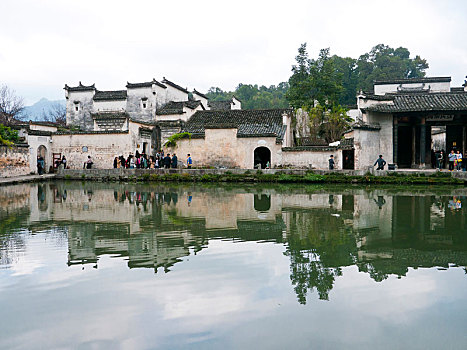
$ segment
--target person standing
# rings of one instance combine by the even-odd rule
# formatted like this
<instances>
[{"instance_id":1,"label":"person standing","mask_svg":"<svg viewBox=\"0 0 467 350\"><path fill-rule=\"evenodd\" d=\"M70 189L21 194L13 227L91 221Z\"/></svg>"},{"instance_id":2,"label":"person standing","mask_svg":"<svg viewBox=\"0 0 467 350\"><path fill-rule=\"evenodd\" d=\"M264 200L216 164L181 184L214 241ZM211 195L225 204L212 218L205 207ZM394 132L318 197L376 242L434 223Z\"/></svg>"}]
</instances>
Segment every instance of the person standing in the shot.
<instances>
[{"instance_id":1,"label":"person standing","mask_svg":"<svg viewBox=\"0 0 467 350\"><path fill-rule=\"evenodd\" d=\"M450 171L454 170L454 163L456 159L456 153L455 155L454 150L451 150L451 152L448 157L449 163L449 169Z\"/></svg>"},{"instance_id":2,"label":"person standing","mask_svg":"<svg viewBox=\"0 0 467 350\"><path fill-rule=\"evenodd\" d=\"M456 170L458 171L462 170L462 155L459 150L458 150L456 154L456 158L455 163L456 161Z\"/></svg>"},{"instance_id":3,"label":"person standing","mask_svg":"<svg viewBox=\"0 0 467 350\"><path fill-rule=\"evenodd\" d=\"M116 168L114 169L118 168L118 159L119 158L115 157L113 163L113 168Z\"/></svg>"},{"instance_id":4,"label":"person standing","mask_svg":"<svg viewBox=\"0 0 467 350\"><path fill-rule=\"evenodd\" d=\"M386 161L382 158L382 155L379 155L379 158L375 161L374 166L377 164L378 164L378 166L376 170L384 170L384 166L386 165Z\"/></svg>"},{"instance_id":5,"label":"person standing","mask_svg":"<svg viewBox=\"0 0 467 350\"><path fill-rule=\"evenodd\" d=\"M440 151L437 155L437 167L441 172L443 162L444 160L444 156L443 151Z\"/></svg>"},{"instance_id":6,"label":"person standing","mask_svg":"<svg viewBox=\"0 0 467 350\"><path fill-rule=\"evenodd\" d=\"M134 169L135 167L135 161L133 155L130 155L129 166L130 169Z\"/></svg>"},{"instance_id":7,"label":"person standing","mask_svg":"<svg viewBox=\"0 0 467 350\"><path fill-rule=\"evenodd\" d=\"M171 159L170 154L169 152L164 158L164 166L166 169L170 168L171 163Z\"/></svg>"},{"instance_id":8,"label":"person standing","mask_svg":"<svg viewBox=\"0 0 467 350\"><path fill-rule=\"evenodd\" d=\"M44 171L44 167L45 163L42 157L40 156L38 156L37 159L37 167L38 175L43 175Z\"/></svg>"},{"instance_id":9,"label":"person standing","mask_svg":"<svg viewBox=\"0 0 467 350\"><path fill-rule=\"evenodd\" d=\"M63 169L66 169L67 167L67 160L65 156L63 154L61 162L62 166L63 164Z\"/></svg>"},{"instance_id":10,"label":"person standing","mask_svg":"<svg viewBox=\"0 0 467 350\"><path fill-rule=\"evenodd\" d=\"M192 159L190 154L187 154L187 168L190 169L192 168Z\"/></svg>"},{"instance_id":11,"label":"person standing","mask_svg":"<svg viewBox=\"0 0 467 350\"><path fill-rule=\"evenodd\" d=\"M177 168L178 166L178 159L175 153L174 153L172 157L171 166L173 168Z\"/></svg>"},{"instance_id":12,"label":"person standing","mask_svg":"<svg viewBox=\"0 0 467 350\"><path fill-rule=\"evenodd\" d=\"M329 165L329 170L333 170L335 166L334 156L332 155L330 155L330 157L328 161Z\"/></svg>"}]
</instances>

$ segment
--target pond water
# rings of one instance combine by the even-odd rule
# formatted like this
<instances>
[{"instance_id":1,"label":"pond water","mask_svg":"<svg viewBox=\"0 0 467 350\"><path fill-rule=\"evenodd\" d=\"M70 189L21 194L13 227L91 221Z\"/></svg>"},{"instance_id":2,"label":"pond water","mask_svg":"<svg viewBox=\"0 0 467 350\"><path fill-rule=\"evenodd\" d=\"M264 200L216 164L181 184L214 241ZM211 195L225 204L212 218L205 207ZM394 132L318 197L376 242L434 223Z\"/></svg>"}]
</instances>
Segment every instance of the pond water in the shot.
<instances>
[{"instance_id":1,"label":"pond water","mask_svg":"<svg viewBox=\"0 0 467 350\"><path fill-rule=\"evenodd\" d=\"M217 185L158 185L107 183L55 182L0 187L0 349L66 348L89 349L365 349L465 349L467 344L465 327L467 323L467 224L466 219L467 187L380 187Z\"/></svg>"}]
</instances>

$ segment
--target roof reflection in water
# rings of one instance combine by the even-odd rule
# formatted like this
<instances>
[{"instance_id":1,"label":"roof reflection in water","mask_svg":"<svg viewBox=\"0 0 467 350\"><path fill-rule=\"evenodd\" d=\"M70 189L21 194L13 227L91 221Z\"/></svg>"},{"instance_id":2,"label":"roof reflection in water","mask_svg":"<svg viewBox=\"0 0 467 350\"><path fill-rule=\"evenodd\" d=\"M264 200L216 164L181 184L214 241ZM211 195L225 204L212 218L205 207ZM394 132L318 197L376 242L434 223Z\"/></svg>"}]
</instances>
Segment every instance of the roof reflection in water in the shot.
<instances>
[{"instance_id":1,"label":"roof reflection in water","mask_svg":"<svg viewBox=\"0 0 467 350\"><path fill-rule=\"evenodd\" d=\"M207 248L211 239L239 241L273 242L286 245L286 254L290 260L290 277L299 302L304 304L309 291L316 291L320 299L328 299L335 280L342 274L342 267L356 265L360 271L368 273L375 281L382 281L390 275L405 276L409 268L458 265L467 266L467 229L462 204L467 197L467 190L463 188L433 190L368 188L343 188L315 186L268 186L262 187L226 186L115 184L61 182L41 184L0 187L0 265L4 268L12 264L27 244L26 232L50 231L58 245L68 245L68 265L93 264L98 268L100 256L107 255L126 258L129 268L149 268L167 273L172 266L190 255Z\"/></svg>"}]
</instances>

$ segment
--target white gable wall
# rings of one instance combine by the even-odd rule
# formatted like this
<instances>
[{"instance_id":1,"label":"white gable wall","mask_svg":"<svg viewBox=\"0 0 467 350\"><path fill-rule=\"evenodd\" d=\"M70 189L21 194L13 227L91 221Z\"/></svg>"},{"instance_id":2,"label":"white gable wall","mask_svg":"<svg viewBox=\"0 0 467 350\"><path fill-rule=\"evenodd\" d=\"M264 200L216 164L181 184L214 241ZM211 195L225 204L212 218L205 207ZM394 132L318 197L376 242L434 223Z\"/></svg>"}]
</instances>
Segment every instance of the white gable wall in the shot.
<instances>
[{"instance_id":1,"label":"white gable wall","mask_svg":"<svg viewBox=\"0 0 467 350\"><path fill-rule=\"evenodd\" d=\"M374 85L374 93L377 95L383 95L387 93L393 93L398 92L398 88L402 87L403 88L410 88L414 89L417 88L422 89L426 89L430 86L430 92L450 92L450 82L430 82L428 83L417 83L395 84L386 84Z\"/></svg>"},{"instance_id":2,"label":"white gable wall","mask_svg":"<svg viewBox=\"0 0 467 350\"><path fill-rule=\"evenodd\" d=\"M127 102L126 100L107 100L103 101L93 101L93 113L104 112L116 111L120 112L124 112L126 108Z\"/></svg>"}]
</instances>

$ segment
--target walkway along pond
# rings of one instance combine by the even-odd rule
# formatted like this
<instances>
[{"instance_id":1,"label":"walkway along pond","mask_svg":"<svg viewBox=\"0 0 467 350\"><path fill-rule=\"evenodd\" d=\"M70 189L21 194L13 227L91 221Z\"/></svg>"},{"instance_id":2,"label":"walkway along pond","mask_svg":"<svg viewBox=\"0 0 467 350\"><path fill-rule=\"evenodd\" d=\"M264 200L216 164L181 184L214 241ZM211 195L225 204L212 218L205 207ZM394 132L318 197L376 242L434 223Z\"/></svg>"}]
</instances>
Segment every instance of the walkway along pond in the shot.
<instances>
[{"instance_id":1,"label":"walkway along pond","mask_svg":"<svg viewBox=\"0 0 467 350\"><path fill-rule=\"evenodd\" d=\"M467 172L441 172L433 170L424 170L418 171L410 170L388 171L374 171L336 170L332 171L320 170L274 169L253 170L242 169L121 169L73 169L59 170L56 179L75 180L118 181L135 181L156 182L161 181L184 182L261 182L284 183L324 183L401 184L453 184L462 185L467 183Z\"/></svg>"}]
</instances>

